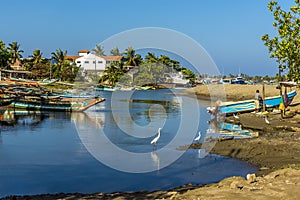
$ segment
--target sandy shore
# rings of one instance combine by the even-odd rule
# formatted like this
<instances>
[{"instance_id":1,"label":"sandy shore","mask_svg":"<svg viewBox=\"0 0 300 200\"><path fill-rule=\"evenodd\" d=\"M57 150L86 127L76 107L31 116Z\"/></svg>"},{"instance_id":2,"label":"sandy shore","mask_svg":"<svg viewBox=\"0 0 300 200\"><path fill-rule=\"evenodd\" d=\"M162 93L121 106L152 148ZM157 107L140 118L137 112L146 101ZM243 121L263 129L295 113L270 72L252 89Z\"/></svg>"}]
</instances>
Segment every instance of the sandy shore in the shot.
<instances>
[{"instance_id":1,"label":"sandy shore","mask_svg":"<svg viewBox=\"0 0 300 200\"><path fill-rule=\"evenodd\" d=\"M182 93L188 95L195 94L198 98L203 99L211 99L212 97L212 100L225 97L227 101L237 101L244 100L253 99L255 94L256 90L259 90L261 95L265 94L265 97L267 97L279 95L279 91L280 90L276 89L276 85L254 85L224 84L218 84L214 85L201 85L197 87L186 90ZM287 89L287 93L288 92L293 89ZM265 92L263 94L263 87Z\"/></svg>"},{"instance_id":2,"label":"sandy shore","mask_svg":"<svg viewBox=\"0 0 300 200\"><path fill-rule=\"evenodd\" d=\"M203 187L188 185L166 191L161 191L149 192L145 191L130 193L118 193L106 194L102 193L92 194L71 194L41 195L26 197L9 197L6 199L300 199L300 114L300 98L299 89L297 89L298 93L287 113L288 118L281 119L279 114L269 114L270 125L267 125L262 118L250 113L241 114L238 123L242 125L246 128L251 128L259 131L260 137L252 139L234 140L221 141L216 144L211 153L237 158L245 161L260 168L255 177L250 180L246 180L245 177L230 177L218 183L207 185ZM224 85L227 100L237 100L252 99L256 89L262 90L262 86L240 85ZM204 86L185 90L185 95L196 94L198 98L203 99L209 98L214 86L208 87ZM275 86L265 86L266 96L272 96L280 94ZM226 120L232 122L236 122L233 117L227 117ZM194 145L193 148L198 148L202 146Z\"/></svg>"}]
</instances>

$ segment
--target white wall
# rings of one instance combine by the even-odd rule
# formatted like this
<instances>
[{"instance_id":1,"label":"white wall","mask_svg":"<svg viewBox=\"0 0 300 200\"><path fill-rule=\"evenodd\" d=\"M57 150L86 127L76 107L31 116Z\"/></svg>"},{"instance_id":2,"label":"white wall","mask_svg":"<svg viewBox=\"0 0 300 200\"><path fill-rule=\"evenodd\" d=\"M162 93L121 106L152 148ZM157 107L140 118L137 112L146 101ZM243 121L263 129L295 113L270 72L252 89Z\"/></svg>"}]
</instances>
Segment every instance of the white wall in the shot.
<instances>
[{"instance_id":1,"label":"white wall","mask_svg":"<svg viewBox=\"0 0 300 200\"><path fill-rule=\"evenodd\" d=\"M82 57L76 59L75 61L76 65L81 67L82 68L86 71L104 71L106 66L106 61L105 59L100 57L93 54L87 54Z\"/></svg>"}]
</instances>

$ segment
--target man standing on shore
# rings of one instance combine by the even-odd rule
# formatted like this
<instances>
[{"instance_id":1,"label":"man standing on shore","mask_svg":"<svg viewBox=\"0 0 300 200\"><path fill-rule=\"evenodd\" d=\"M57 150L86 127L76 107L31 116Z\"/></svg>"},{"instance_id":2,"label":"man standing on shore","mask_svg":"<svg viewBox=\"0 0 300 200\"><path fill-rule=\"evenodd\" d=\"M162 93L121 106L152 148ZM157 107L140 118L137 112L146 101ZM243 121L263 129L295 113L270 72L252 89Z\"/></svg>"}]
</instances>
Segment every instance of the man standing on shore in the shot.
<instances>
[{"instance_id":1,"label":"man standing on shore","mask_svg":"<svg viewBox=\"0 0 300 200\"><path fill-rule=\"evenodd\" d=\"M261 94L260 96L259 90L256 90L255 97L255 112L257 113L260 109L260 102L262 99Z\"/></svg>"}]
</instances>

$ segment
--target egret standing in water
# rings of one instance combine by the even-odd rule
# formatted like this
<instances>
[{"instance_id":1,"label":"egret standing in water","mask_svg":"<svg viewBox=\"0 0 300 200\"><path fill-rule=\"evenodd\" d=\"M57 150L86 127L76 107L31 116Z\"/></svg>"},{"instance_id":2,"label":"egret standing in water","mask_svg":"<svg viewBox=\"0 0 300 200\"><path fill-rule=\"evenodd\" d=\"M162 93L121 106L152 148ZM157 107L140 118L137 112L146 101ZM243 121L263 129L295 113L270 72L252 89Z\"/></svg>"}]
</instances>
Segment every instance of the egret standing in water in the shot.
<instances>
[{"instance_id":1,"label":"egret standing in water","mask_svg":"<svg viewBox=\"0 0 300 200\"><path fill-rule=\"evenodd\" d=\"M151 144L157 145L156 144L160 137L160 130L163 128L159 128L158 130L158 134L151 142Z\"/></svg>"},{"instance_id":2,"label":"egret standing in water","mask_svg":"<svg viewBox=\"0 0 300 200\"><path fill-rule=\"evenodd\" d=\"M201 137L201 132L199 130L198 135L194 140L196 141L199 141Z\"/></svg>"}]
</instances>

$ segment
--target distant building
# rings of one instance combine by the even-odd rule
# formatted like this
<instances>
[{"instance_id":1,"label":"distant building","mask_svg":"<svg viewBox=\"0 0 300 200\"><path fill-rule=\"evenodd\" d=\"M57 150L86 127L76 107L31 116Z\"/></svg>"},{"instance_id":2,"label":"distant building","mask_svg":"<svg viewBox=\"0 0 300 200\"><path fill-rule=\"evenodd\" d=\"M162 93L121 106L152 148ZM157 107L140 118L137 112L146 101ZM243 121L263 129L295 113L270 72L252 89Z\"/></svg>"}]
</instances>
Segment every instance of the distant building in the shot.
<instances>
[{"instance_id":1,"label":"distant building","mask_svg":"<svg viewBox=\"0 0 300 200\"><path fill-rule=\"evenodd\" d=\"M21 65L21 63L19 59L16 59L15 63L11 65L10 66L11 69L14 70L19 71L17 70L21 71L24 71L25 69L25 67Z\"/></svg>"},{"instance_id":2,"label":"distant building","mask_svg":"<svg viewBox=\"0 0 300 200\"><path fill-rule=\"evenodd\" d=\"M118 62L122 60L122 56L98 56L94 54L90 53L90 51L86 50L79 50L77 56L65 56L65 60L70 60L71 62L75 62L77 66L82 68L85 71L83 72L91 73L95 73L95 72L100 75L102 75L107 66L114 62Z\"/></svg>"}]
</instances>

